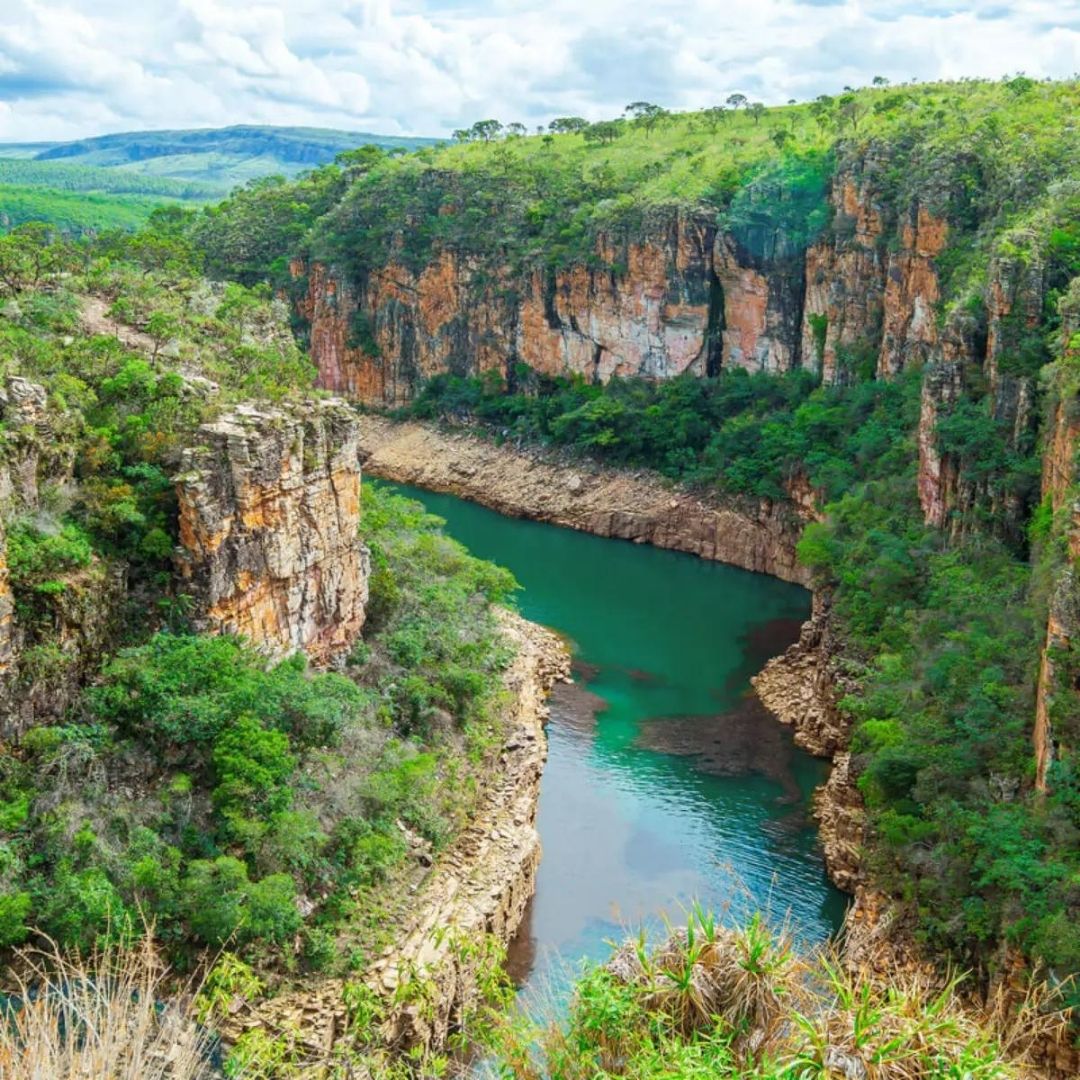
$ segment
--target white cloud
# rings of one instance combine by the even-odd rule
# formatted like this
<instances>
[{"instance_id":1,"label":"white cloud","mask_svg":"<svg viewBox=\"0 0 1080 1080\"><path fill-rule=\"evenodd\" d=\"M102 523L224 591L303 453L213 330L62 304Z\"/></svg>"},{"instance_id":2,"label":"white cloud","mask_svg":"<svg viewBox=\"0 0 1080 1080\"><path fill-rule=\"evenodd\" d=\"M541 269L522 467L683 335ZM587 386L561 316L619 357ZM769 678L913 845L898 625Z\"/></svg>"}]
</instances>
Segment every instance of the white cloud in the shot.
<instances>
[{"instance_id":1,"label":"white cloud","mask_svg":"<svg viewBox=\"0 0 1080 1080\"><path fill-rule=\"evenodd\" d=\"M440 134L484 116L535 124L558 114L577 113L593 118L618 114L629 99L647 98L680 109L711 104L735 89L772 103L811 96L883 75L893 79L1001 75L1021 69L1034 76L1066 76L1080 70L1080 1L924 0L600 0L326 0L139 0L4 0L0 36L0 138L58 139L123 129L202 126L246 122L322 125L397 133Z\"/></svg>"}]
</instances>

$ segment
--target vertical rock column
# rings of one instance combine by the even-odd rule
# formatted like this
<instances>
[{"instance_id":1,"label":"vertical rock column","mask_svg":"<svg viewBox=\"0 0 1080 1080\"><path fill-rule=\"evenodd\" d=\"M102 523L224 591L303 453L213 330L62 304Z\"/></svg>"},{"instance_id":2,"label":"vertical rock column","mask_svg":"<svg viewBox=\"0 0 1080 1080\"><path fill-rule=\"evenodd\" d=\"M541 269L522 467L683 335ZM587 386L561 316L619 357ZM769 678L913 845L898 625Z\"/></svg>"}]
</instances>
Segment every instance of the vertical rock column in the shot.
<instances>
[{"instance_id":1,"label":"vertical rock column","mask_svg":"<svg viewBox=\"0 0 1080 1080\"><path fill-rule=\"evenodd\" d=\"M243 407L200 429L199 445L185 451L181 474L176 479L180 511L179 571L195 600L197 623L208 632L242 634L275 659L301 650L319 667L342 661L361 631L367 595L368 554L358 538L360 478L357 417L343 402L327 398L280 410Z\"/></svg>"},{"instance_id":2,"label":"vertical rock column","mask_svg":"<svg viewBox=\"0 0 1080 1080\"><path fill-rule=\"evenodd\" d=\"M1048 612L1046 636L1042 651L1038 676L1033 734L1037 790L1044 792L1050 787L1050 769L1063 734L1054 730L1053 715L1056 694L1074 697L1080 690L1076 685L1068 685L1055 669L1055 654L1080 638L1080 588L1074 568L1080 556L1080 501L1077 497L1077 454L1080 447L1080 401L1072 374L1080 357L1080 278L1075 278L1061 306L1062 332L1060 359L1052 370L1054 401L1051 407L1044 447L1042 482L1042 495L1055 515L1054 533L1064 532L1065 548L1056 567Z\"/></svg>"}]
</instances>

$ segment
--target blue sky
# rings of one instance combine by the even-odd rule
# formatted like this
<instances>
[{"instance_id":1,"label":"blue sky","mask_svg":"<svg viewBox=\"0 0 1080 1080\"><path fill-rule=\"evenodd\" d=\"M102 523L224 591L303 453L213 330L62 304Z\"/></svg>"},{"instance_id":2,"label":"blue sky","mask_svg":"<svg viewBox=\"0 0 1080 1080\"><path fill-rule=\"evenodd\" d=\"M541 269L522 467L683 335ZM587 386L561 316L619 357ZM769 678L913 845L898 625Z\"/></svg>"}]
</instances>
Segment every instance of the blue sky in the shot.
<instances>
[{"instance_id":1,"label":"blue sky","mask_svg":"<svg viewBox=\"0 0 1080 1080\"><path fill-rule=\"evenodd\" d=\"M64 139L110 131L254 122L327 126L387 133L443 135L460 126L488 116L533 125L567 113L595 119L618 114L628 101L643 98L674 108L702 107L738 91L770 104L866 83L878 73L896 81L1024 72L1033 76L1067 76L1080 72L1080 0L1020 0L1016 3L865 0L703 0L697 3L645 0L502 0L489 3L448 0L45 0L2 0L0 18L0 140Z\"/></svg>"}]
</instances>

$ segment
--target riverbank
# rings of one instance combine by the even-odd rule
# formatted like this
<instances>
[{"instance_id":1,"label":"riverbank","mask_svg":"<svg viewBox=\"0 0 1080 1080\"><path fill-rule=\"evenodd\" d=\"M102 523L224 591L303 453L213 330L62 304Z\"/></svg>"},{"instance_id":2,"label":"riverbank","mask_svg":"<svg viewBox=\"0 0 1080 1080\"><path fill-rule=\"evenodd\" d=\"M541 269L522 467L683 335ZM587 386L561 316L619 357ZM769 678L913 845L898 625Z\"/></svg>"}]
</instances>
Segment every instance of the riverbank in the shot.
<instances>
[{"instance_id":1,"label":"riverbank","mask_svg":"<svg viewBox=\"0 0 1080 1080\"><path fill-rule=\"evenodd\" d=\"M795 548L803 523L814 515L809 502L798 511L770 507L763 521L759 507L711 503L682 491L647 471L622 472L536 449L520 450L462 432L449 432L415 422L399 423L369 415L362 420L361 451L369 475L458 495L503 513L686 552L808 585L810 576L797 566ZM855 687L837 664L843 649L835 638L825 596L817 594L811 619L803 627L799 642L766 664L752 681L761 700L776 717L793 728L798 745L832 762L831 774L815 795L814 810L829 877L854 898L845 926L844 953L853 970L870 971L886 981L899 971L933 977L897 907L889 898L867 887L862 867L863 806L847 750L849 729L837 702ZM1041 1065L1038 1074L1057 1077L1076 1074L1076 1051L1056 1035L1032 1050ZM1002 988L1007 1000L1017 1000L1023 989L1010 983Z\"/></svg>"},{"instance_id":2,"label":"riverbank","mask_svg":"<svg viewBox=\"0 0 1080 1080\"><path fill-rule=\"evenodd\" d=\"M688 492L648 470L623 471L539 448L520 449L486 440L468 432L448 431L429 424L395 421L370 413L361 420L360 453L364 471L384 479L457 495L503 513L615 538L685 552L806 586L811 582L808 571L798 563L794 548L812 508L808 500L797 508L764 500L736 500Z\"/></svg>"},{"instance_id":3,"label":"riverbank","mask_svg":"<svg viewBox=\"0 0 1080 1080\"><path fill-rule=\"evenodd\" d=\"M433 867L418 889L407 921L394 936L396 944L371 964L363 979L383 1005L383 1038L392 1046L441 1048L475 992L472 952L459 946L490 933L507 944L516 932L534 888L541 852L535 817L547 746L543 728L547 713L546 698L555 682L569 678L570 662L566 647L554 634L508 611L498 612L502 630L516 653L503 679L507 693L504 742L493 763L488 786L473 822ZM344 980L333 979L253 1005L243 1004L221 1031L230 1043L251 1029L262 1029L272 1034L291 1033L312 1063L323 1062L347 1028ZM407 979L417 992L401 992Z\"/></svg>"}]
</instances>

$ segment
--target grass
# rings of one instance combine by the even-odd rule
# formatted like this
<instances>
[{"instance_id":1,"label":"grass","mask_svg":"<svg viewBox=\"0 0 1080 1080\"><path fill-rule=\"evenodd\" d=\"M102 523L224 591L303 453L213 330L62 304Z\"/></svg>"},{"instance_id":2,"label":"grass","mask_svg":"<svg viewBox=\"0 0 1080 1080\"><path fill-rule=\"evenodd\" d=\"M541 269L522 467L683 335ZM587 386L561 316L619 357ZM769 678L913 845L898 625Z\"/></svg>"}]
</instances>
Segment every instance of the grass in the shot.
<instances>
[{"instance_id":1,"label":"grass","mask_svg":"<svg viewBox=\"0 0 1080 1080\"><path fill-rule=\"evenodd\" d=\"M918 973L892 972L887 985L845 967L832 949L799 955L786 931L772 932L759 917L736 929L721 927L700 909L662 944L650 950L641 940L621 947L607 965L591 969L578 983L568 1021L543 1025L505 1023L493 1027L498 1062L514 1062L512 1076L528 1079L591 1080L620 1076L644 1080L699 1077L730 1078L862 1077L877 1080L939 1080L944 1077L991 1080L1029 1075L1035 1053L1049 1039L1066 1036L1067 1016L1041 992L1008 996L1005 991L981 1006L966 997L964 980L959 975L934 983Z\"/></svg>"},{"instance_id":2,"label":"grass","mask_svg":"<svg viewBox=\"0 0 1080 1080\"><path fill-rule=\"evenodd\" d=\"M208 1080L216 1074L211 1065L212 1033L197 1023L190 1004L192 985L179 998L168 984L168 971L161 962L150 934L132 945L108 944L86 955L62 951L54 945L21 953L16 967L14 1000L9 999L9 1015L0 1022L0 1075L25 1080L87 1080L100 1077L112 1080ZM167 989L174 993L174 1003L161 1004Z\"/></svg>"}]
</instances>

